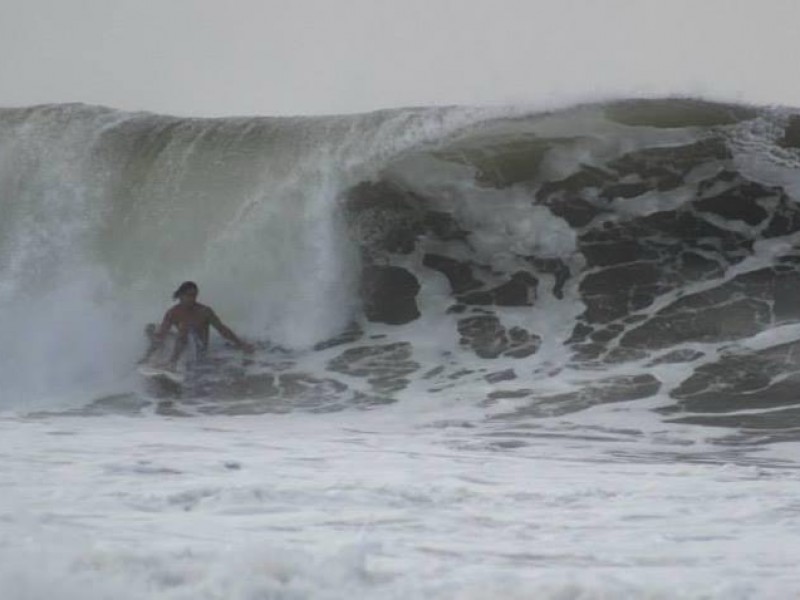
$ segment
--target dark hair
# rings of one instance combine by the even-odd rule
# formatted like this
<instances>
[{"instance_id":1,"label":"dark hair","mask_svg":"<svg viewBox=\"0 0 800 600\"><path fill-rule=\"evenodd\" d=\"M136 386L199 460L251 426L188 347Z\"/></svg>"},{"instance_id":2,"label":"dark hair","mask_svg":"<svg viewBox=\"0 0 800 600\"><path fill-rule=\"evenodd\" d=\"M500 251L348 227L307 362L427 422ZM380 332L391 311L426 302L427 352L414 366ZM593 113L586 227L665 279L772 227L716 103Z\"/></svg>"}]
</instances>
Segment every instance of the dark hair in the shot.
<instances>
[{"instance_id":1,"label":"dark hair","mask_svg":"<svg viewBox=\"0 0 800 600\"><path fill-rule=\"evenodd\" d=\"M177 299L181 296L188 292L193 291L196 293L198 292L198 288L197 284L192 281L184 281L173 294L173 299Z\"/></svg>"}]
</instances>

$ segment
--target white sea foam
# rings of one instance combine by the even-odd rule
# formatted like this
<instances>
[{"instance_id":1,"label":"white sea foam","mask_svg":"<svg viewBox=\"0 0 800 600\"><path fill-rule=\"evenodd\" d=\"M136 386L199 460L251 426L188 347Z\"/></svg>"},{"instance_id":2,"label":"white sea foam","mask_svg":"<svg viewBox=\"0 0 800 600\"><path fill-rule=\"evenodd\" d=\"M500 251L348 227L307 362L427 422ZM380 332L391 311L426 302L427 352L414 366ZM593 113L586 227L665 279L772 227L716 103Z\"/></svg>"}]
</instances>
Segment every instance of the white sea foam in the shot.
<instances>
[{"instance_id":1,"label":"white sea foam","mask_svg":"<svg viewBox=\"0 0 800 600\"><path fill-rule=\"evenodd\" d=\"M404 415L392 411L359 415L192 419L3 419L0 423L3 492L0 502L0 587L6 600L49 598L351 598L786 598L800 592L794 557L797 553L796 470L767 459L695 462L697 455L709 452L678 429L645 445L624 433L586 429L556 438L558 424L528 433L528 445L501 447L496 433L482 426L414 426Z\"/></svg>"}]
</instances>

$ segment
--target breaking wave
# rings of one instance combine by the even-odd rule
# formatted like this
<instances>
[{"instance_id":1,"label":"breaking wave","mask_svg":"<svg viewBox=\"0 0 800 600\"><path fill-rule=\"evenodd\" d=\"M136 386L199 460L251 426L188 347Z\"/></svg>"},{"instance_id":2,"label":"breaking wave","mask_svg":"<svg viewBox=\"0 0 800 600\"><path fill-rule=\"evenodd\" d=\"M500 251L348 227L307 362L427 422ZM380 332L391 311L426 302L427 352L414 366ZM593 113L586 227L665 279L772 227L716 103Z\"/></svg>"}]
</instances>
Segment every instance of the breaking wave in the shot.
<instances>
[{"instance_id":1,"label":"breaking wave","mask_svg":"<svg viewBox=\"0 0 800 600\"><path fill-rule=\"evenodd\" d=\"M47 408L73 406L77 412L157 410L228 414L369 407L415 398L445 398L482 407L490 418L515 420L578 411L600 403L650 399L664 419L735 427L774 439L799 427L800 275L800 116L792 110L669 99L591 104L544 112L516 110L408 109L345 117L185 119L75 105L0 110L0 378L0 406ZM198 280L202 295L234 328L260 345L254 358L244 360L220 346L214 373L178 390L145 388L130 369L143 345L141 326L159 318L177 281ZM176 403L155 402L180 395Z\"/></svg>"}]
</instances>

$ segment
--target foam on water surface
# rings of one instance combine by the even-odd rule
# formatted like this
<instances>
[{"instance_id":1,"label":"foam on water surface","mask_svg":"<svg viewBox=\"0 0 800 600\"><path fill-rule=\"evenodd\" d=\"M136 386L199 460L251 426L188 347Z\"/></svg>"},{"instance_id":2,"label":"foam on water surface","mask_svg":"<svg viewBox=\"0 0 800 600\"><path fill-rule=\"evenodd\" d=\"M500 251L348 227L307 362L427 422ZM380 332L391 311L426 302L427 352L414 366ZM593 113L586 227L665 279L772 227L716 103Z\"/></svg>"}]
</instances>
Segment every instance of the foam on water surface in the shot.
<instances>
[{"instance_id":1,"label":"foam on water surface","mask_svg":"<svg viewBox=\"0 0 800 600\"><path fill-rule=\"evenodd\" d=\"M645 445L631 431L587 428L559 438L546 428L529 432L530 445L513 447L494 443L491 428L465 427L465 423L413 426L391 410L382 414L191 419L50 418L42 420L2 419L0 449L4 463L0 517L5 534L0 542L0 577L6 598L191 598L401 598L575 597L588 598L780 598L800 592L794 559L797 553L796 466L759 458L749 465L729 454L730 462L692 460L708 452L701 441L689 441L678 431Z\"/></svg>"}]
</instances>

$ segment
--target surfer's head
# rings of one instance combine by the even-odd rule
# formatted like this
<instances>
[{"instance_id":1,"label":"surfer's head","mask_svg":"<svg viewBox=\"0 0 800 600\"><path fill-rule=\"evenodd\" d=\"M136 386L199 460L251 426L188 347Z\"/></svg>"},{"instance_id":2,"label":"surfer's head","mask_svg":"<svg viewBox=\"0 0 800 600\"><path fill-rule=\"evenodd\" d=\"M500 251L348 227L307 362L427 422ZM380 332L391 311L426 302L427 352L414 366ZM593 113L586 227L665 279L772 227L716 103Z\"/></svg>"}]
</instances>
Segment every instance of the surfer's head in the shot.
<instances>
[{"instance_id":1,"label":"surfer's head","mask_svg":"<svg viewBox=\"0 0 800 600\"><path fill-rule=\"evenodd\" d=\"M192 304L196 299L199 291L197 285L191 281L184 281L173 294L173 299L179 300L182 304Z\"/></svg>"}]
</instances>

